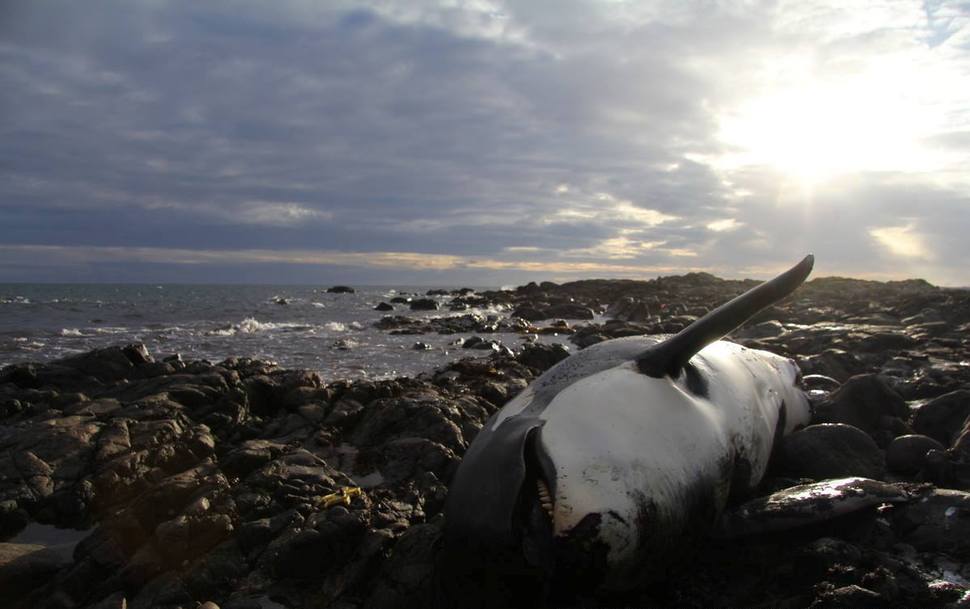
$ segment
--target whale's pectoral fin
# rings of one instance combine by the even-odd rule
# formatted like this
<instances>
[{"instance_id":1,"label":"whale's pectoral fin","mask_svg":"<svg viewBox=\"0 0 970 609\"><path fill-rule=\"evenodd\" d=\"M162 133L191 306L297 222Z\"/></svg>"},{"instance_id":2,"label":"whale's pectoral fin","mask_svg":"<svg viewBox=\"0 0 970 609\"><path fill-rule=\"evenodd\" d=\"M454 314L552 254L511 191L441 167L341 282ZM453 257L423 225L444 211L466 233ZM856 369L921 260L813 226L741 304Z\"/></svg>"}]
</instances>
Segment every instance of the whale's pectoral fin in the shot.
<instances>
[{"instance_id":1,"label":"whale's pectoral fin","mask_svg":"<svg viewBox=\"0 0 970 609\"><path fill-rule=\"evenodd\" d=\"M814 257L809 255L791 269L727 302L693 323L671 338L650 348L637 358L639 370L652 377L678 376L688 360L706 346L728 334L763 309L785 298L804 282L813 268Z\"/></svg>"}]
</instances>

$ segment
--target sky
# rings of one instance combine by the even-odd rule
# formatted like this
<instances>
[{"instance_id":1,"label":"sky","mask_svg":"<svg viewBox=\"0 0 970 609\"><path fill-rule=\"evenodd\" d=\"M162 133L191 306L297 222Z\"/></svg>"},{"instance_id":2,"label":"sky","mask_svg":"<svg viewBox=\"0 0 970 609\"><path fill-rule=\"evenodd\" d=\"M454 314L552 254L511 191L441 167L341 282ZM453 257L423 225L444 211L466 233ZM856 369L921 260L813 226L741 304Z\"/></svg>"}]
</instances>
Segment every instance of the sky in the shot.
<instances>
[{"instance_id":1,"label":"sky","mask_svg":"<svg viewBox=\"0 0 970 609\"><path fill-rule=\"evenodd\" d=\"M0 282L172 282L499 285L596 277L648 278L700 270L728 277L766 278L813 251L817 274L882 279L924 278L939 285L970 285L970 1L648 1L601 0L205 1L1 0L0 5Z\"/></svg>"}]
</instances>

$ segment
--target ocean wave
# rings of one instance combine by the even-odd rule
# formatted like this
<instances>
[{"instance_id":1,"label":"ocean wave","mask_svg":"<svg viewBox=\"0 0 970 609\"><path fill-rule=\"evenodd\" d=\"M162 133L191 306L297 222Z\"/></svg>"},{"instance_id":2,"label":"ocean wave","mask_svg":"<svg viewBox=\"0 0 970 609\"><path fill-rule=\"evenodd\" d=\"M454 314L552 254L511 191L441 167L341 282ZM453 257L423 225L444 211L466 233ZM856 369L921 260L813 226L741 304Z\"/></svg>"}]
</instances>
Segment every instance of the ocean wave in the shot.
<instances>
[{"instance_id":1,"label":"ocean wave","mask_svg":"<svg viewBox=\"0 0 970 609\"><path fill-rule=\"evenodd\" d=\"M328 322L322 326L325 329L332 332L343 332L347 330L346 324L339 322Z\"/></svg>"},{"instance_id":2,"label":"ocean wave","mask_svg":"<svg viewBox=\"0 0 970 609\"><path fill-rule=\"evenodd\" d=\"M80 329L76 328L62 328L59 333L60 336L67 337L80 337L84 336Z\"/></svg>"},{"instance_id":3,"label":"ocean wave","mask_svg":"<svg viewBox=\"0 0 970 609\"><path fill-rule=\"evenodd\" d=\"M313 326L301 323L293 322L262 322L252 317L247 317L237 324L228 324L215 329L206 331L205 336L232 336L242 334L248 335L276 331L299 331L314 330Z\"/></svg>"},{"instance_id":4,"label":"ocean wave","mask_svg":"<svg viewBox=\"0 0 970 609\"><path fill-rule=\"evenodd\" d=\"M107 304L106 302L98 299L76 298L55 298L42 302L45 304L87 304L102 305ZM126 303L117 303L121 305Z\"/></svg>"},{"instance_id":5,"label":"ocean wave","mask_svg":"<svg viewBox=\"0 0 970 609\"><path fill-rule=\"evenodd\" d=\"M326 305L323 303L314 301L310 303L313 307L320 308L326 308Z\"/></svg>"},{"instance_id":6,"label":"ocean wave","mask_svg":"<svg viewBox=\"0 0 970 609\"><path fill-rule=\"evenodd\" d=\"M31 300L23 296L16 296L10 297L0 296L0 304L31 304Z\"/></svg>"}]
</instances>

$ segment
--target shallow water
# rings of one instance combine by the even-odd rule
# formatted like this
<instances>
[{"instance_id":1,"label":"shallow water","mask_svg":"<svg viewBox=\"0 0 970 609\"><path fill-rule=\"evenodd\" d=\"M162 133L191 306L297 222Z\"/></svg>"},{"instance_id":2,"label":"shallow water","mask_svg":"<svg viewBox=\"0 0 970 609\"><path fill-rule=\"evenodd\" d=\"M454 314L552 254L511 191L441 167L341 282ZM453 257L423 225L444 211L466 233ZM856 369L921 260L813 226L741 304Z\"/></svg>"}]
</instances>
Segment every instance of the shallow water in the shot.
<instances>
[{"instance_id":1,"label":"shallow water","mask_svg":"<svg viewBox=\"0 0 970 609\"><path fill-rule=\"evenodd\" d=\"M35 522L31 522L21 531L5 543L37 545L46 547L57 552L66 559L71 559L75 546L82 540L89 535L91 531L60 528Z\"/></svg>"},{"instance_id":2,"label":"shallow water","mask_svg":"<svg viewBox=\"0 0 970 609\"><path fill-rule=\"evenodd\" d=\"M46 361L102 347L137 342L145 343L156 359L179 352L186 360L201 359L217 362L233 355L275 361L285 367L317 370L325 379L408 376L432 369L454 359L484 354L480 351L462 350L453 344L456 339L470 335L391 335L372 326L386 313L418 317L448 316L475 312L505 316L507 310L487 310L411 312L407 305L395 305L396 311L385 313L373 310L374 305L402 294L425 294L427 288L363 287L353 294L329 294L323 286L0 284L0 366L23 361ZM489 335L514 348L523 340L514 334ZM431 350L416 351L411 348L417 340L431 345ZM444 305L452 296L432 296Z\"/></svg>"}]
</instances>

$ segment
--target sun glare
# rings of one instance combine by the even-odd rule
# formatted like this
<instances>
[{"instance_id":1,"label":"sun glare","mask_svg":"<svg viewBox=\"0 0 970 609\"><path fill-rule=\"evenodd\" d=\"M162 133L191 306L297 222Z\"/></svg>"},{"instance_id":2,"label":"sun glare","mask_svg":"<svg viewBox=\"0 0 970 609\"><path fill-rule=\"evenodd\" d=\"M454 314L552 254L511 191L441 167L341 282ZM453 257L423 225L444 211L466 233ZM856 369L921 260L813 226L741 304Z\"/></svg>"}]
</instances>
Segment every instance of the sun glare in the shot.
<instances>
[{"instance_id":1,"label":"sun glare","mask_svg":"<svg viewBox=\"0 0 970 609\"><path fill-rule=\"evenodd\" d=\"M721 163L729 167L758 165L771 167L804 185L811 185L839 175L860 171L898 170L917 171L928 169L934 164L931 153L919 144L933 129L936 117L905 89L913 85L887 66L861 76L829 81L807 80L744 102L735 111L723 116L720 125L720 138L734 149Z\"/></svg>"}]
</instances>

